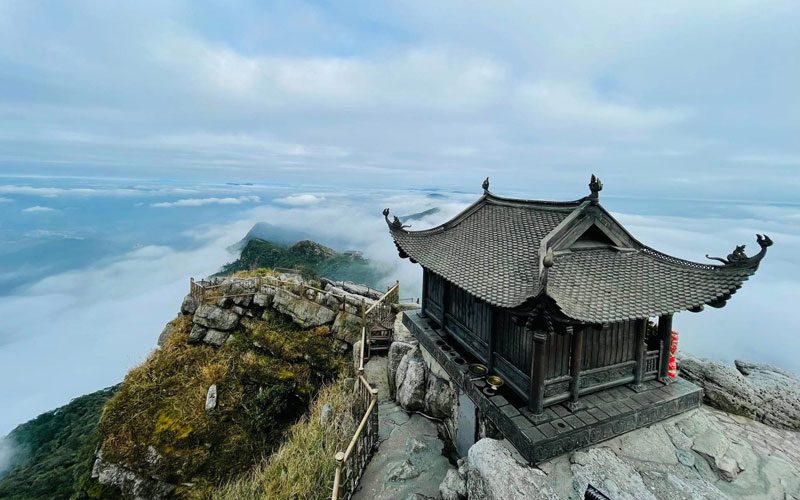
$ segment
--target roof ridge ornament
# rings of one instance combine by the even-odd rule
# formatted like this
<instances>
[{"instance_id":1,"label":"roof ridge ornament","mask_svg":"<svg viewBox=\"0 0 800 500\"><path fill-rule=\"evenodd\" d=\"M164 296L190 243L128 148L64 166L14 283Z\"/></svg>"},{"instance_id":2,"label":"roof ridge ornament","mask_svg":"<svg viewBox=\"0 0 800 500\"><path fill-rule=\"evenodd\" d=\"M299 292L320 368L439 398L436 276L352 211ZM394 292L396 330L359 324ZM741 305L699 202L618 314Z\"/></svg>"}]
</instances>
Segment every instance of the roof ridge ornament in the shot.
<instances>
[{"instance_id":1,"label":"roof ridge ornament","mask_svg":"<svg viewBox=\"0 0 800 500\"><path fill-rule=\"evenodd\" d=\"M388 225L393 229L399 230L403 230L408 227L411 227L408 225L404 225L400 219L396 215L391 222L389 219L389 215L390 211L389 208L385 208L382 212Z\"/></svg>"},{"instance_id":2,"label":"roof ridge ornament","mask_svg":"<svg viewBox=\"0 0 800 500\"><path fill-rule=\"evenodd\" d=\"M589 186L591 193L589 197L593 202L593 203L597 203L599 199L599 192L603 189L603 185L599 177L593 174L592 173L590 181Z\"/></svg>"},{"instance_id":3,"label":"roof ridge ornament","mask_svg":"<svg viewBox=\"0 0 800 500\"><path fill-rule=\"evenodd\" d=\"M485 195L489 193L489 188L490 184L489 181L489 177L486 177L482 184L482 187Z\"/></svg>"},{"instance_id":4,"label":"roof ridge ornament","mask_svg":"<svg viewBox=\"0 0 800 500\"><path fill-rule=\"evenodd\" d=\"M766 235L756 234L756 240L761 249L759 253L751 257L748 257L745 252L746 245L737 245L731 253L725 258L717 257L713 257L706 254L706 258L719 261L726 266L730 266L751 263L756 263L760 262L766 254L767 248L773 245L773 241Z\"/></svg>"}]
</instances>

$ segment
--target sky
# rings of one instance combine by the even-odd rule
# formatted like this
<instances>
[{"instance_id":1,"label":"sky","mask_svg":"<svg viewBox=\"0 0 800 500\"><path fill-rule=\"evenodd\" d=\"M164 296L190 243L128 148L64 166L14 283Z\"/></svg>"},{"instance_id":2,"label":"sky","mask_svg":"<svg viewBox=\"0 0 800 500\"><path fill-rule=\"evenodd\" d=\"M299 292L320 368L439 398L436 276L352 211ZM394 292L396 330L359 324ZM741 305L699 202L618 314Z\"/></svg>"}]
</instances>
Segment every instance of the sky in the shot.
<instances>
[{"instance_id":1,"label":"sky","mask_svg":"<svg viewBox=\"0 0 800 500\"><path fill-rule=\"evenodd\" d=\"M796 89L800 87L800 5L793 1L547 2L420 1L268 2L226 1L47 2L2 0L0 4L0 170L14 172L233 180L268 175L275 181L302 182L312 176L321 183L364 187L390 183L418 187L434 185L465 188L484 175L527 184L581 182L594 170L632 195L794 201L798 189L800 106Z\"/></svg>"},{"instance_id":2,"label":"sky","mask_svg":"<svg viewBox=\"0 0 800 500\"><path fill-rule=\"evenodd\" d=\"M342 250L355 248L392 267L408 291L418 286L418 268L398 260L379 213L388 204L399 215L438 206L443 212L417 225L438 224L476 198L486 175L498 194L541 199L575 199L588 194L588 178L594 172L603 179L602 202L643 242L668 253L701 262L705 253L724 256L742 242L754 253L756 232L769 234L775 242L757 275L722 309L677 316L683 347L706 357L763 361L800 371L793 307L800 299L800 97L800 3L787 1L553 2L404 1L278 2L215 1L55 2L0 0L0 376L4 381L0 436L24 421L80 395L116 383L151 351L163 326L177 311L189 276L205 276L236 257L228 249L258 221L303 231Z\"/></svg>"}]
</instances>

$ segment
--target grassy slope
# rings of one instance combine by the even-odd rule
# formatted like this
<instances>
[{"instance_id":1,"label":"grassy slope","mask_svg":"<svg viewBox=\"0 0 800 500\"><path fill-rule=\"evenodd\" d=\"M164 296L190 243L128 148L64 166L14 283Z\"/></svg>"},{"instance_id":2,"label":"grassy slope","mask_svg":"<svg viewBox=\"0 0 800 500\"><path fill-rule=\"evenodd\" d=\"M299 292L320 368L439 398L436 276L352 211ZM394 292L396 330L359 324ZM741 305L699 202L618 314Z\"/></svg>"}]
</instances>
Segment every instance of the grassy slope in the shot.
<instances>
[{"instance_id":1,"label":"grassy slope","mask_svg":"<svg viewBox=\"0 0 800 500\"><path fill-rule=\"evenodd\" d=\"M290 322L277 316L268 321L257 320L249 327L234 334L231 341L218 348L188 344L189 317L179 317L174 325L176 330L165 343L140 366L130 372L117 393L109 402L99 425L104 459L113 463L124 464L138 472L175 484L192 483L192 488L178 489L178 495L187 498L203 497L213 488L250 469L279 446L290 426L306 411L309 402L320 386L350 369L350 365L342 355L336 353L331 335L326 327L300 331ZM210 384L218 384L218 407L211 413L204 411L206 393ZM153 449L161 457L152 461Z\"/></svg>"},{"instance_id":2,"label":"grassy slope","mask_svg":"<svg viewBox=\"0 0 800 500\"><path fill-rule=\"evenodd\" d=\"M286 440L277 452L250 471L213 493L213 498L220 500L258 500L267 498L276 500L301 499L328 499L332 490L335 465L334 456L336 452L344 450L352 437L357 425L357 420L352 411L356 396L351 381L341 380L324 388L315 400L308 415L290 429ZM328 420L323 422L321 415L326 406L330 408Z\"/></svg>"},{"instance_id":3,"label":"grassy slope","mask_svg":"<svg viewBox=\"0 0 800 500\"><path fill-rule=\"evenodd\" d=\"M99 443L99 437L96 428L103 406L118 388L113 387L76 398L65 406L43 414L13 430L7 437L17 451L13 466L0 478L0 499L67 499L73 495L76 484L88 481L95 450Z\"/></svg>"},{"instance_id":4,"label":"grassy slope","mask_svg":"<svg viewBox=\"0 0 800 500\"><path fill-rule=\"evenodd\" d=\"M306 277L315 278L324 277L334 280L348 280L374 287L378 287L387 276L388 272L380 269L368 260L356 255L340 253L312 241L301 241L288 247L261 240L255 239L248 242L242 251L239 259L223 267L222 273L227 274L239 271L246 271L261 268L272 268L279 267L300 269Z\"/></svg>"}]
</instances>

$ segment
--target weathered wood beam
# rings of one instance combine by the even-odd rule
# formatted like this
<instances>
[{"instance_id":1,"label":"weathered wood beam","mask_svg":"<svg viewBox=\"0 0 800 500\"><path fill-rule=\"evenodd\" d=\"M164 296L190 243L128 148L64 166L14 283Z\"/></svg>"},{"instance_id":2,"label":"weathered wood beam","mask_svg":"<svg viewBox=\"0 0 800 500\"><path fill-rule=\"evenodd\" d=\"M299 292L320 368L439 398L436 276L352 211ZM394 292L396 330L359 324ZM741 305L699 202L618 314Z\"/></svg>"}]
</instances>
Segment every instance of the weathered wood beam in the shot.
<instances>
[{"instance_id":1,"label":"weathered wood beam","mask_svg":"<svg viewBox=\"0 0 800 500\"><path fill-rule=\"evenodd\" d=\"M658 325L658 334L660 342L660 351L658 377L660 381L666 383L670 382L670 379L668 375L668 365L670 356L670 352L672 325L673 318L671 314L659 316Z\"/></svg>"}]
</instances>

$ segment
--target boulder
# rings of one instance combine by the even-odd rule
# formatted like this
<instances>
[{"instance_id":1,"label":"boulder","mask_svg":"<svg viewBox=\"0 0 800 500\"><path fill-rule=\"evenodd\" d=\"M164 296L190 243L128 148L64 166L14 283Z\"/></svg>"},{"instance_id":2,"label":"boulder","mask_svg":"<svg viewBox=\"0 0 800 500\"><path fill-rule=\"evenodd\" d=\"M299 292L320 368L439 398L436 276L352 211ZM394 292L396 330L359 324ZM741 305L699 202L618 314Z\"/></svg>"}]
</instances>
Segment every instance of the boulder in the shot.
<instances>
[{"instance_id":1,"label":"boulder","mask_svg":"<svg viewBox=\"0 0 800 500\"><path fill-rule=\"evenodd\" d=\"M449 469L439 487L439 491L441 500L463 500L467 498L467 489L466 478L460 474L457 469Z\"/></svg>"},{"instance_id":2,"label":"boulder","mask_svg":"<svg viewBox=\"0 0 800 500\"><path fill-rule=\"evenodd\" d=\"M278 288L273 300L273 307L281 313L289 315L295 323L305 328L320 326L334 321L336 313L332 310L315 302L301 297L286 289Z\"/></svg>"},{"instance_id":3,"label":"boulder","mask_svg":"<svg viewBox=\"0 0 800 500\"><path fill-rule=\"evenodd\" d=\"M393 340L396 341L403 342L416 345L418 341L403 323L403 313L401 313L396 315L395 321L393 327Z\"/></svg>"},{"instance_id":4,"label":"boulder","mask_svg":"<svg viewBox=\"0 0 800 500\"><path fill-rule=\"evenodd\" d=\"M199 325L195 324L190 331L188 339L190 343L197 343L201 342L204 338L208 329Z\"/></svg>"},{"instance_id":5,"label":"boulder","mask_svg":"<svg viewBox=\"0 0 800 500\"><path fill-rule=\"evenodd\" d=\"M274 296L274 289L272 289L272 293L263 293L266 287L262 287L262 291L261 291L253 296L253 304L254 304L260 307L266 307L271 306Z\"/></svg>"},{"instance_id":6,"label":"boulder","mask_svg":"<svg viewBox=\"0 0 800 500\"><path fill-rule=\"evenodd\" d=\"M182 314L187 315L193 315L200 304L200 300L196 298L190 294L185 296L181 305L180 310Z\"/></svg>"},{"instance_id":7,"label":"boulder","mask_svg":"<svg viewBox=\"0 0 800 500\"><path fill-rule=\"evenodd\" d=\"M396 376L396 402L407 411L421 411L425 408L426 369L420 349L416 347L404 355L398 366Z\"/></svg>"},{"instance_id":8,"label":"boulder","mask_svg":"<svg viewBox=\"0 0 800 500\"><path fill-rule=\"evenodd\" d=\"M205 304L201 304L196 311L193 320L194 323L209 328L222 331L231 331L238 323L240 317L233 312L216 306Z\"/></svg>"},{"instance_id":9,"label":"boulder","mask_svg":"<svg viewBox=\"0 0 800 500\"><path fill-rule=\"evenodd\" d=\"M336 316L331 331L334 337L347 342L352 343L361 338L362 321L360 316L356 314L352 314L345 311L341 311Z\"/></svg>"},{"instance_id":10,"label":"boulder","mask_svg":"<svg viewBox=\"0 0 800 500\"><path fill-rule=\"evenodd\" d=\"M99 456L93 466L92 475L99 483L119 489L124 498L139 500L157 500L170 498L176 486L155 479L142 476L123 466L106 462Z\"/></svg>"},{"instance_id":11,"label":"boulder","mask_svg":"<svg viewBox=\"0 0 800 500\"><path fill-rule=\"evenodd\" d=\"M331 419L333 415L333 407L329 403L325 403L320 412L319 421L322 426L327 426Z\"/></svg>"},{"instance_id":12,"label":"boulder","mask_svg":"<svg viewBox=\"0 0 800 500\"><path fill-rule=\"evenodd\" d=\"M208 344L218 347L222 346L229 337L229 332L224 332L217 330L213 329L209 329L204 336L203 341Z\"/></svg>"},{"instance_id":13,"label":"boulder","mask_svg":"<svg viewBox=\"0 0 800 500\"><path fill-rule=\"evenodd\" d=\"M472 499L499 500L521 499L534 500L549 500L558 497L548 482L547 476L540 470L521 465L512 456L510 451L499 441L486 438L479 441L469 449L466 483L467 498Z\"/></svg>"},{"instance_id":14,"label":"boulder","mask_svg":"<svg viewBox=\"0 0 800 500\"><path fill-rule=\"evenodd\" d=\"M205 411L210 412L216 409L217 405L217 384L213 384L208 388L205 404Z\"/></svg>"},{"instance_id":15,"label":"boulder","mask_svg":"<svg viewBox=\"0 0 800 500\"><path fill-rule=\"evenodd\" d=\"M160 346L164 344L169 337L174 331L173 321L171 321L166 324L158 338L157 345Z\"/></svg>"},{"instance_id":16,"label":"boulder","mask_svg":"<svg viewBox=\"0 0 800 500\"><path fill-rule=\"evenodd\" d=\"M702 387L706 404L726 412L747 417L780 428L792 430L800 430L800 378L790 372L768 365L736 361L734 366L696 357L686 353L680 353L679 364L681 376Z\"/></svg>"},{"instance_id":17,"label":"boulder","mask_svg":"<svg viewBox=\"0 0 800 500\"><path fill-rule=\"evenodd\" d=\"M415 347L409 343L395 341L391 344L387 354L388 364L387 370L389 391L391 398L394 398L396 393L396 377L398 368L402 359L405 355L407 353Z\"/></svg>"},{"instance_id":18,"label":"boulder","mask_svg":"<svg viewBox=\"0 0 800 500\"><path fill-rule=\"evenodd\" d=\"M425 412L429 415L438 418L453 418L457 405L457 395L455 390L448 381L435 375L430 371L427 375L427 384L424 399Z\"/></svg>"},{"instance_id":19,"label":"boulder","mask_svg":"<svg viewBox=\"0 0 800 500\"><path fill-rule=\"evenodd\" d=\"M570 459L572 472L574 476L572 483L574 492L582 497L589 484L597 488L609 497L618 500L657 500L652 492L647 488L638 472L630 465L622 460L608 448L591 448L584 451L575 452Z\"/></svg>"}]
</instances>

